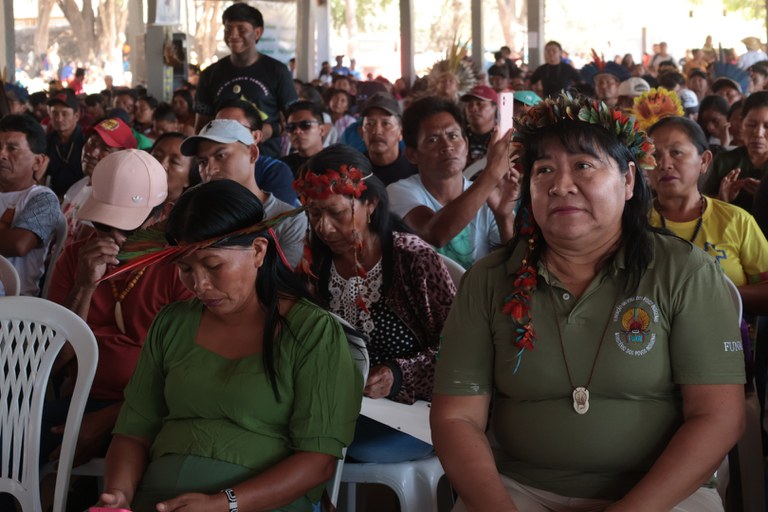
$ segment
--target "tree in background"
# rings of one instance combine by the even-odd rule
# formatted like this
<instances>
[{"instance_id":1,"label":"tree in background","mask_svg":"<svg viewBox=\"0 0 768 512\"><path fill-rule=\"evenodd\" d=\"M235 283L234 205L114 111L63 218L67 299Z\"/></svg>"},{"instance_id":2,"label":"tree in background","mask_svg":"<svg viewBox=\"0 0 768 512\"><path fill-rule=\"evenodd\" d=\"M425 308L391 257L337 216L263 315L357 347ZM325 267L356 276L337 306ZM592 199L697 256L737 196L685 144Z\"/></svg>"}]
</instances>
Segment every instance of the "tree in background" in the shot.
<instances>
[{"instance_id":1,"label":"tree in background","mask_svg":"<svg viewBox=\"0 0 768 512\"><path fill-rule=\"evenodd\" d=\"M762 19L767 31L768 32L768 0L723 0L723 4L726 10L731 11L742 11L745 16L755 19ZM768 38L768 33L766 35Z\"/></svg>"},{"instance_id":2,"label":"tree in background","mask_svg":"<svg viewBox=\"0 0 768 512\"><path fill-rule=\"evenodd\" d=\"M128 15L128 0L99 0L95 12L91 1L84 1L81 6L74 0L38 0L38 11L39 19L34 38L34 51L38 57L48 51L50 17L54 5L58 5L71 27L72 36L76 43L78 51L77 59L94 63L106 69L119 67L122 62L122 53L125 40L125 32Z\"/></svg>"},{"instance_id":3,"label":"tree in background","mask_svg":"<svg viewBox=\"0 0 768 512\"><path fill-rule=\"evenodd\" d=\"M345 30L347 38L347 53L348 57L354 57L357 49L357 38L358 30L364 31L381 29L381 19L378 15L391 4L393 0L332 0L330 11L333 28L337 31Z\"/></svg>"},{"instance_id":4,"label":"tree in background","mask_svg":"<svg viewBox=\"0 0 768 512\"><path fill-rule=\"evenodd\" d=\"M188 15L187 26L194 29L190 43L191 49L197 54L197 63L209 63L216 53L217 46L218 42L217 33L221 25L220 21L223 10L227 5L220 0L204 0L201 2L187 2L187 13Z\"/></svg>"}]
</instances>

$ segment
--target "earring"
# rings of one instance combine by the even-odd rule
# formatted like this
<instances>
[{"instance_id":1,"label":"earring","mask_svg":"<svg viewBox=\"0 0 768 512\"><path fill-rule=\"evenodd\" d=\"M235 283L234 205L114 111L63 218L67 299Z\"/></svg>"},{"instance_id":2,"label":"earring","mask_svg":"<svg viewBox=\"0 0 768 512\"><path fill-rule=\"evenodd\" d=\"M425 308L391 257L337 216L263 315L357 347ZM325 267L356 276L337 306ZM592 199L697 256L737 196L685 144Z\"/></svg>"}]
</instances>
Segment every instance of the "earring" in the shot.
<instances>
[{"instance_id":1,"label":"earring","mask_svg":"<svg viewBox=\"0 0 768 512\"><path fill-rule=\"evenodd\" d=\"M367 210L367 223L370 224L371 222L371 217L372 213L371 210Z\"/></svg>"}]
</instances>

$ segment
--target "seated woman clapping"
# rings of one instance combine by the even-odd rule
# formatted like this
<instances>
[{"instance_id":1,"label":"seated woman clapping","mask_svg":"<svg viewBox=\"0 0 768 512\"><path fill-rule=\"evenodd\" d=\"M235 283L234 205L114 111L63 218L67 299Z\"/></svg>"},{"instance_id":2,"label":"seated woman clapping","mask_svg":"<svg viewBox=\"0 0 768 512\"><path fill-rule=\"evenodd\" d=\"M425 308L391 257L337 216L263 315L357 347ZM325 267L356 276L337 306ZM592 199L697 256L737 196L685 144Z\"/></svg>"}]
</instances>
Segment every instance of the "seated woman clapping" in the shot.
<instances>
[{"instance_id":1,"label":"seated woman clapping","mask_svg":"<svg viewBox=\"0 0 768 512\"><path fill-rule=\"evenodd\" d=\"M738 286L746 313L768 315L768 242L751 214L734 205L712 198L705 197L698 189L699 178L706 173L712 159L704 133L696 123L684 117L667 117L654 124L648 132L653 139L656 150L656 167L648 173L650 183L657 195L651 217L652 225L666 228L702 249L715 259L729 278Z\"/></svg>"},{"instance_id":2,"label":"seated woman clapping","mask_svg":"<svg viewBox=\"0 0 768 512\"><path fill-rule=\"evenodd\" d=\"M319 297L329 308L367 335L371 367L364 394L372 398L388 398L404 403L431 399L434 367L440 332L455 294L455 288L441 257L427 244L409 231L400 219L389 211L387 194L382 182L372 174L370 162L358 151L340 144L327 147L307 162L294 186L306 208L311 228L311 267L305 270L315 277L313 284ZM358 460L384 462L414 459L432 452L430 445L361 417L348 456Z\"/></svg>"},{"instance_id":3,"label":"seated woman clapping","mask_svg":"<svg viewBox=\"0 0 768 512\"><path fill-rule=\"evenodd\" d=\"M247 189L233 181L221 180L194 187L180 197L170 215L165 234L170 245L178 247L177 264L181 279L196 295L196 300L171 304L157 315L128 388L106 461L105 491L100 500L105 507L129 507L135 512L162 510L211 511L228 509L309 511L320 498L323 483L331 477L343 447L351 441L361 397L362 377L357 373L343 329L330 315L308 301L304 286L281 261L271 230L264 229L262 204Z\"/></svg>"}]
</instances>

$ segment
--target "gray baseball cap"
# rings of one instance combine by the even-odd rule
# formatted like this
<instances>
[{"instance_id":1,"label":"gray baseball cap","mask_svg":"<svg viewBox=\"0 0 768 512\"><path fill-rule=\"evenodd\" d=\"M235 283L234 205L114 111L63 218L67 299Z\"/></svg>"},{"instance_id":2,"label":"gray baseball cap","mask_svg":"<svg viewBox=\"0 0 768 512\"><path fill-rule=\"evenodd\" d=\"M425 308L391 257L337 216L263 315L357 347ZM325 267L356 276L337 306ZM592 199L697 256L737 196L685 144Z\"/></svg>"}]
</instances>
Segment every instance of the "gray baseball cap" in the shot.
<instances>
[{"instance_id":1,"label":"gray baseball cap","mask_svg":"<svg viewBox=\"0 0 768 512\"><path fill-rule=\"evenodd\" d=\"M400 117L402 115L398 100L391 95L385 92L377 92L368 99L362 106L361 113L364 117L372 109L377 108L385 111L392 115Z\"/></svg>"},{"instance_id":2,"label":"gray baseball cap","mask_svg":"<svg viewBox=\"0 0 768 512\"><path fill-rule=\"evenodd\" d=\"M227 144L239 142L248 146L254 143L254 139L250 130L237 121L225 119L215 119L206 124L199 134L185 139L181 146L181 153L186 156L196 156L199 143L206 140Z\"/></svg>"}]
</instances>

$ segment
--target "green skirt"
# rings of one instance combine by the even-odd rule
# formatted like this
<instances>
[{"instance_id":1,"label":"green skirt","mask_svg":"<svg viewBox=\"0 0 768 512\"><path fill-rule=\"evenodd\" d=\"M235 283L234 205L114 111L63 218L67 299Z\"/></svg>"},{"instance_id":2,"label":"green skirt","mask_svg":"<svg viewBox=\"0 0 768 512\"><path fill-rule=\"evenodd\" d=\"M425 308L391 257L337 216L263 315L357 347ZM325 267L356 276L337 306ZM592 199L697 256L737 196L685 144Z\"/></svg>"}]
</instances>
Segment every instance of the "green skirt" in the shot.
<instances>
[{"instance_id":1,"label":"green skirt","mask_svg":"<svg viewBox=\"0 0 768 512\"><path fill-rule=\"evenodd\" d=\"M190 455L165 455L153 461L149 464L134 498L131 508L132 512L156 512L156 504L184 493L192 492L214 494L226 488L232 487L259 474L249 468L213 459ZM313 510L312 502L305 496L290 504L277 510L284 512L309 512Z\"/></svg>"}]
</instances>

